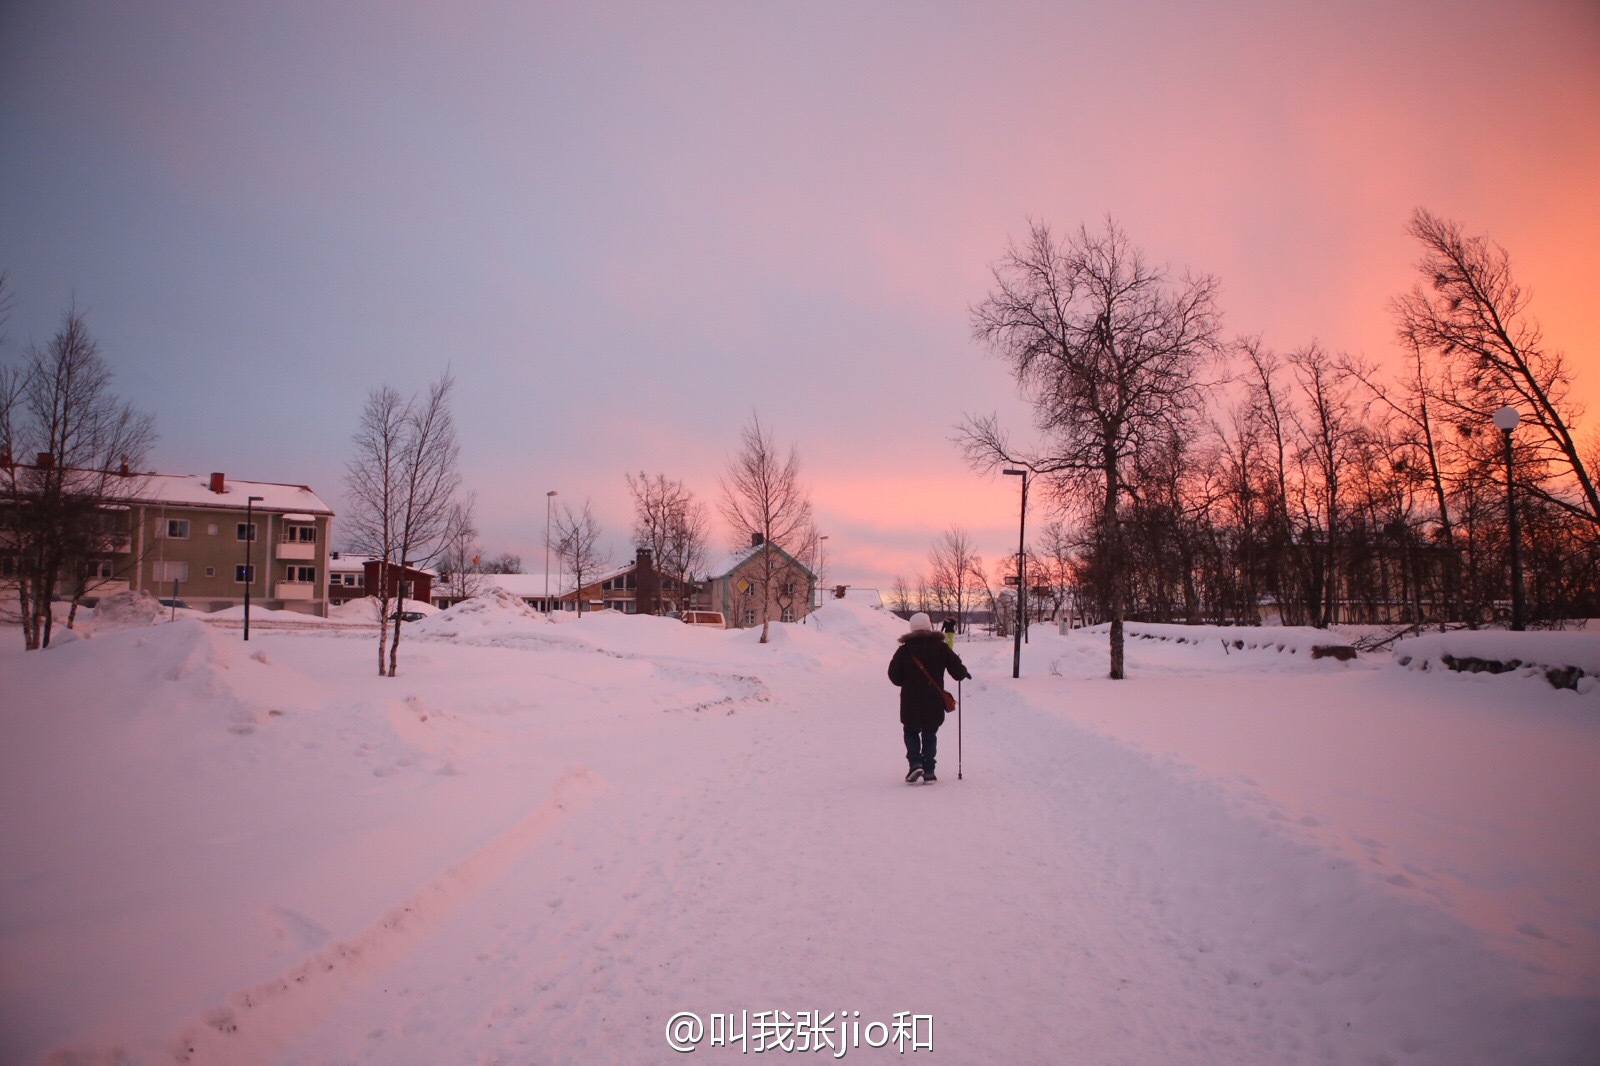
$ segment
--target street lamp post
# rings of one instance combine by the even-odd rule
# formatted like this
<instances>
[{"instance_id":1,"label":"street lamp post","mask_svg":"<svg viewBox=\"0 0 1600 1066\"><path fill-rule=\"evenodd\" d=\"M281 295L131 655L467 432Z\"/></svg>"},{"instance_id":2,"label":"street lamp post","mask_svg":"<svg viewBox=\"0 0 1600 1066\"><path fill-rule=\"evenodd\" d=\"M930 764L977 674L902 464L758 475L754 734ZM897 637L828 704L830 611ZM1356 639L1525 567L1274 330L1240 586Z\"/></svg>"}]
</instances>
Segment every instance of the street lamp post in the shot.
<instances>
[{"instance_id":1,"label":"street lamp post","mask_svg":"<svg viewBox=\"0 0 1600 1066\"><path fill-rule=\"evenodd\" d=\"M551 490L546 493L547 499L547 525L545 545L545 589L544 600L545 614L548 620L550 613L549 590L549 562L551 519L551 512L553 504L553 499L557 494L556 490Z\"/></svg>"},{"instance_id":2,"label":"street lamp post","mask_svg":"<svg viewBox=\"0 0 1600 1066\"><path fill-rule=\"evenodd\" d=\"M823 578L825 561L825 545L821 543L829 539L828 535L820 535L818 539L817 550L817 572L815 576L819 584L818 591L819 596L823 593L820 584Z\"/></svg>"},{"instance_id":3,"label":"street lamp post","mask_svg":"<svg viewBox=\"0 0 1600 1066\"><path fill-rule=\"evenodd\" d=\"M253 544L255 537L253 518L253 502L265 501L263 496L247 496L246 543L246 560L244 572L245 584L243 641L249 641L250 603L250 592L253 581Z\"/></svg>"},{"instance_id":4,"label":"street lamp post","mask_svg":"<svg viewBox=\"0 0 1600 1066\"><path fill-rule=\"evenodd\" d=\"M1506 475L1508 526L1512 597L1511 630L1522 631L1525 627L1525 609L1522 568L1520 554L1520 529L1514 491L1514 475L1512 434L1520 422L1520 414L1517 409L1508 405L1497 410L1493 416L1494 424L1503 432Z\"/></svg>"},{"instance_id":5,"label":"street lamp post","mask_svg":"<svg viewBox=\"0 0 1600 1066\"><path fill-rule=\"evenodd\" d=\"M1019 550L1017 556L1017 611L1018 615L1014 645L1013 679L1020 678L1020 657L1024 629L1026 625L1025 533L1028 474L1027 469L1004 469L1003 474L1010 476L1018 476L1022 478L1020 519L1019 524Z\"/></svg>"}]
</instances>

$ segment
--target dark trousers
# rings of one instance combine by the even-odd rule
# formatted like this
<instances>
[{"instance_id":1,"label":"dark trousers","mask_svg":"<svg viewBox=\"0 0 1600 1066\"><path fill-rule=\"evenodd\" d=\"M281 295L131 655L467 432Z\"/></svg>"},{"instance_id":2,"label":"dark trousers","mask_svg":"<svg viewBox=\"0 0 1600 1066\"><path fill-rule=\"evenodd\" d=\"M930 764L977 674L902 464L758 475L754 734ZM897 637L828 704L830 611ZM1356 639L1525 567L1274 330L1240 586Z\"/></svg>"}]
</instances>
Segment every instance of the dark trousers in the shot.
<instances>
[{"instance_id":1,"label":"dark trousers","mask_svg":"<svg viewBox=\"0 0 1600 1066\"><path fill-rule=\"evenodd\" d=\"M908 762L911 768L922 768L925 773L933 773L935 766L937 743L937 727L921 729L911 725L904 725L904 733Z\"/></svg>"}]
</instances>

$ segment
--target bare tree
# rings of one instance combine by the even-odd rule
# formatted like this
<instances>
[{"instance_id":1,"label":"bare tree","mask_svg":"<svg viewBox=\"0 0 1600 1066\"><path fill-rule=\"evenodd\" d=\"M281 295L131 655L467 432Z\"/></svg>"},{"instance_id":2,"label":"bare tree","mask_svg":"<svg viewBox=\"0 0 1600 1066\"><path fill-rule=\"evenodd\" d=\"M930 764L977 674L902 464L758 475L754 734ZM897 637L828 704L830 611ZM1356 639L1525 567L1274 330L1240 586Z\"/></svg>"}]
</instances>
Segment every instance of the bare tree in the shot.
<instances>
[{"instance_id":1,"label":"bare tree","mask_svg":"<svg viewBox=\"0 0 1600 1066\"><path fill-rule=\"evenodd\" d=\"M379 604L379 676L396 677L402 618L389 610L391 592L398 593L403 606L407 571L432 565L457 535L458 525L470 514L457 504L461 481L458 466L459 448L450 407L453 379L446 371L424 396L405 400L389 385L371 391L354 441L356 453L347 464L346 482L351 504L347 534L356 550L380 559Z\"/></svg>"},{"instance_id":2,"label":"bare tree","mask_svg":"<svg viewBox=\"0 0 1600 1066\"><path fill-rule=\"evenodd\" d=\"M1571 375L1563 353L1546 348L1540 328L1527 311L1531 296L1514 281L1507 251L1485 237L1465 237L1459 224L1417 208L1407 230L1424 248L1418 267L1425 281L1394 303L1400 333L1407 343L1441 357L1450 368L1456 417L1484 426L1499 406L1515 404L1536 428L1536 457L1553 462L1568 475L1560 480L1567 491L1556 491L1533 482L1526 487L1553 505L1600 526L1600 495L1581 454L1572 429L1575 412L1570 401Z\"/></svg>"},{"instance_id":3,"label":"bare tree","mask_svg":"<svg viewBox=\"0 0 1600 1066\"><path fill-rule=\"evenodd\" d=\"M354 551L379 559L377 588L370 593L377 599L379 630L377 650L379 676L386 676L385 656L394 584L389 568L397 553L401 454L405 448L408 405L397 390L385 384L370 391L353 441L355 453L347 463L345 481L350 504L345 517L346 539Z\"/></svg>"},{"instance_id":4,"label":"bare tree","mask_svg":"<svg viewBox=\"0 0 1600 1066\"><path fill-rule=\"evenodd\" d=\"M768 642L771 606L783 596L793 596L798 576L790 559L803 550L803 541L812 532L811 507L808 491L801 481L798 451L792 446L784 457L754 414L742 433L741 449L730 460L721 482L720 511L735 535L736 547L753 547L758 561L749 573L753 595L757 598L762 627L761 643Z\"/></svg>"},{"instance_id":5,"label":"bare tree","mask_svg":"<svg viewBox=\"0 0 1600 1066\"><path fill-rule=\"evenodd\" d=\"M892 583L889 599L889 607L891 611L901 614L911 613L913 598L913 593L911 587L903 576L896 574Z\"/></svg>"},{"instance_id":6,"label":"bare tree","mask_svg":"<svg viewBox=\"0 0 1600 1066\"><path fill-rule=\"evenodd\" d=\"M668 578L678 609L686 609L696 577L704 573L708 560L710 519L708 509L683 483L660 474L652 477L641 471L637 478L630 474L626 476L635 507L635 546L650 549L657 569Z\"/></svg>"},{"instance_id":7,"label":"bare tree","mask_svg":"<svg viewBox=\"0 0 1600 1066\"><path fill-rule=\"evenodd\" d=\"M474 499L469 496L457 504L458 512L447 544L439 559L439 584L448 597L458 600L465 600L478 594L483 588L482 575L493 571L487 570L481 558L481 547L478 543L478 533L474 518Z\"/></svg>"},{"instance_id":8,"label":"bare tree","mask_svg":"<svg viewBox=\"0 0 1600 1066\"><path fill-rule=\"evenodd\" d=\"M482 574L509 575L525 573L522 557L517 553L503 552L495 556L481 559L478 565L478 572Z\"/></svg>"},{"instance_id":9,"label":"bare tree","mask_svg":"<svg viewBox=\"0 0 1600 1066\"><path fill-rule=\"evenodd\" d=\"M592 512L590 502L586 500L581 511L575 514L570 507L563 505L560 516L555 519L553 546L565 569L573 574L576 592L578 616L583 614L583 601L582 590L587 577L591 581L598 570L610 565L609 557L600 544L601 529Z\"/></svg>"},{"instance_id":10,"label":"bare tree","mask_svg":"<svg viewBox=\"0 0 1600 1066\"><path fill-rule=\"evenodd\" d=\"M1022 464L1053 479L1062 494L1096 499L1102 601L1111 620L1110 677L1124 677L1122 624L1129 598L1128 571L1118 509L1129 489L1126 467L1139 449L1188 433L1202 406L1201 370L1218 352L1220 317L1215 301L1217 282L1210 276L1170 278L1166 270L1151 266L1109 217L1103 233L1091 234L1085 226L1064 243L1058 243L1045 223L1033 223L1027 245L1010 247L994 269L995 288L972 312L974 335L1006 363L1031 406L1044 446L1034 454L1014 451L995 417L967 420L957 435L970 463L986 470L1002 464Z\"/></svg>"},{"instance_id":11,"label":"bare tree","mask_svg":"<svg viewBox=\"0 0 1600 1066\"><path fill-rule=\"evenodd\" d=\"M0 542L12 555L25 645L30 651L49 646L53 626L52 597L69 593L74 604L106 571L118 520L143 491L145 480L134 472L145 460L155 437L153 418L137 412L110 392L112 375L87 327L85 315L74 308L64 314L62 324L46 348L33 347L22 368L0 367ZM32 465L19 461L25 455L35 458Z\"/></svg>"},{"instance_id":12,"label":"bare tree","mask_svg":"<svg viewBox=\"0 0 1600 1066\"><path fill-rule=\"evenodd\" d=\"M1038 549L1029 555L1028 566L1031 581L1030 598L1033 588L1043 588L1051 604L1052 617L1059 617L1075 578L1074 540L1063 521L1056 519L1046 524L1040 534Z\"/></svg>"},{"instance_id":13,"label":"bare tree","mask_svg":"<svg viewBox=\"0 0 1600 1066\"><path fill-rule=\"evenodd\" d=\"M980 582L982 563L970 536L964 528L951 526L931 546L929 556L931 579L934 588L943 591L945 602L964 632L968 627L968 614L974 593L979 592L979 585L987 586L986 577Z\"/></svg>"}]
</instances>

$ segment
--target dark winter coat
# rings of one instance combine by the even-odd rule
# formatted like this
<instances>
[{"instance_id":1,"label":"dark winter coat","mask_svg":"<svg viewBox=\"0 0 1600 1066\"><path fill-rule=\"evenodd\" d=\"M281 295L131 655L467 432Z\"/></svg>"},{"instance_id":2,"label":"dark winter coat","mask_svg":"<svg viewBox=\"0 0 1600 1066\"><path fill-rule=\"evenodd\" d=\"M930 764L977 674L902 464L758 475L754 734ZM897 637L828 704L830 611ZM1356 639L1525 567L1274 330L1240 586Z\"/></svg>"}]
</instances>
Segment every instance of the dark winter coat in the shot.
<instances>
[{"instance_id":1,"label":"dark winter coat","mask_svg":"<svg viewBox=\"0 0 1600 1066\"><path fill-rule=\"evenodd\" d=\"M903 724L922 729L937 729L945 719L943 692L945 673L958 680L970 679L971 675L957 654L945 642L940 633L916 631L903 635L888 668L889 680L900 688L900 719ZM923 665L936 684L930 684L929 680L917 666L917 661Z\"/></svg>"}]
</instances>

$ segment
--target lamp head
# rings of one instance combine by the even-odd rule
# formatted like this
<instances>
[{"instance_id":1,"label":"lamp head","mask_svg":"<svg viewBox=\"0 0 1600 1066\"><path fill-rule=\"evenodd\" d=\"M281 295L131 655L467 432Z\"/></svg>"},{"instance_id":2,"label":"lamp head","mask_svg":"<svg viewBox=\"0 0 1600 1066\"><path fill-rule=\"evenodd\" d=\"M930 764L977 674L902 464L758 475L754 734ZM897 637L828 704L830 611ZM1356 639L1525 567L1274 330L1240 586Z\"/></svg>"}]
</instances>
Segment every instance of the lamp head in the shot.
<instances>
[{"instance_id":1,"label":"lamp head","mask_svg":"<svg viewBox=\"0 0 1600 1066\"><path fill-rule=\"evenodd\" d=\"M1493 416L1493 422L1501 430L1507 432L1513 431L1520 424L1520 412L1514 407L1507 405L1497 410Z\"/></svg>"},{"instance_id":2,"label":"lamp head","mask_svg":"<svg viewBox=\"0 0 1600 1066\"><path fill-rule=\"evenodd\" d=\"M558 494L556 490L551 490L546 493L547 497L552 497Z\"/></svg>"},{"instance_id":3,"label":"lamp head","mask_svg":"<svg viewBox=\"0 0 1600 1066\"><path fill-rule=\"evenodd\" d=\"M1026 476L1027 471L1018 469L1003 469L1003 474L1011 476Z\"/></svg>"}]
</instances>

